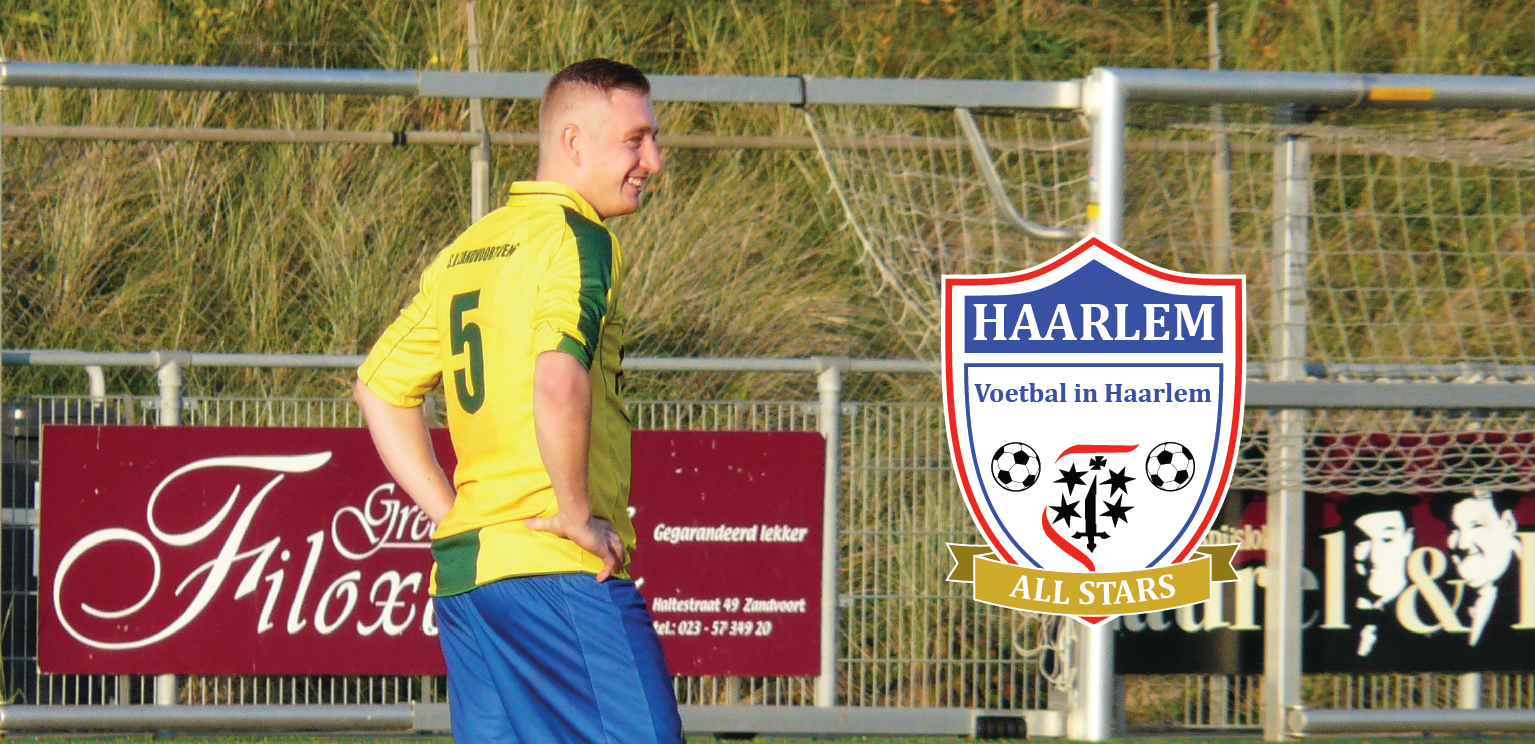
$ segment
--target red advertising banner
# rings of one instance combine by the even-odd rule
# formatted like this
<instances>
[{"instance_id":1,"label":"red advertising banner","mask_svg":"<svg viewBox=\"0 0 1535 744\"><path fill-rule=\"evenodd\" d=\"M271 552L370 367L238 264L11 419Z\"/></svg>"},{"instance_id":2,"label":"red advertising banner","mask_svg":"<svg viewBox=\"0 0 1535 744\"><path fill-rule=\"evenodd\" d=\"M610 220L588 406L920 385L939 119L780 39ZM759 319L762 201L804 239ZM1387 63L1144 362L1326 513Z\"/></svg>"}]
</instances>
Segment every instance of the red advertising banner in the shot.
<instances>
[{"instance_id":1,"label":"red advertising banner","mask_svg":"<svg viewBox=\"0 0 1535 744\"><path fill-rule=\"evenodd\" d=\"M633 483L631 497L639 543L630 569L648 603L673 674L739 676L782 676L818 674L819 668L822 490L824 486L824 437L815 433L775 433L771 449L753 444L764 435L750 432L636 432L633 444Z\"/></svg>"},{"instance_id":2,"label":"red advertising banner","mask_svg":"<svg viewBox=\"0 0 1535 744\"><path fill-rule=\"evenodd\" d=\"M50 673L336 674L440 674L443 668L428 585L431 523L391 481L364 429L47 426L43 434L39 550L39 667ZM815 433L645 432L634 433L636 470L632 502L639 541L631 570L651 603L673 673L716 675L808 674L817 667L822 438ZM433 439L446 469L454 463L447 432L437 431ZM707 567L728 569L730 598ZM726 613L727 599L739 597L740 610ZM747 611L746 598L766 602Z\"/></svg>"}]
</instances>

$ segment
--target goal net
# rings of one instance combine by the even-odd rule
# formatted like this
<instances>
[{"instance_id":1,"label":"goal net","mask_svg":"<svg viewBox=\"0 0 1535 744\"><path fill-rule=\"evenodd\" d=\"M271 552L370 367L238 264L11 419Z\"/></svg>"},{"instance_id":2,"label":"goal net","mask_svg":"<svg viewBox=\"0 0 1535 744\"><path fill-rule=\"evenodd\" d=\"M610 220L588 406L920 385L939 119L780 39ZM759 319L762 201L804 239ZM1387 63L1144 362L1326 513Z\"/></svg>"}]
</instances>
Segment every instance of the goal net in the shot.
<instances>
[{"instance_id":1,"label":"goal net","mask_svg":"<svg viewBox=\"0 0 1535 744\"><path fill-rule=\"evenodd\" d=\"M1275 126L1270 108L1228 106L1218 117L1206 106L1133 106L1126 138L1124 246L1139 256L1178 272L1246 274L1249 300L1248 363L1253 380L1268 374L1277 140L1289 134L1303 137L1310 151L1307 380L1319 382L1528 384L1534 382L1535 316L1535 121L1531 117L1464 113L1344 112L1301 126ZM1039 264L1071 243L1037 238L1013 217L1081 234L1088 228L1090 130L1080 117L1032 112L975 112L972 119L985 147L970 146L964 112L818 107L806 113L828 181L847 219L848 234L891 322L918 358L939 358L941 275L1009 272ZM1302 485L1308 492L1338 496L1535 487L1535 419L1528 410L1449 410L1422 406L1404 394L1395 406L1376 409L1310 409ZM1057 624L1025 615L1014 644L1022 660L1037 658L1057 686L1069 686L1070 635ZM1267 491L1271 412L1249 408L1234 489ZM1256 722L1256 694L1228 695L1225 686L1200 691L1207 704L1191 723L1219 725ZM998 184L1007 201L992 196Z\"/></svg>"},{"instance_id":2,"label":"goal net","mask_svg":"<svg viewBox=\"0 0 1535 744\"><path fill-rule=\"evenodd\" d=\"M999 273L1025 268L1060 251L1063 242L1039 240L1020 229L1009 214L1009 204L1023 220L1064 229L1070 236L1086 234L1087 129L1074 119L1029 114L968 116L963 112L837 107L822 107L805 114L833 189L845 212L866 271L889 318L915 356L929 359L938 357L941 277L945 274ZM990 165L1012 201L1004 204L993 197L983 169ZM983 139L985 164L981 164L963 129L967 117Z\"/></svg>"},{"instance_id":3,"label":"goal net","mask_svg":"<svg viewBox=\"0 0 1535 744\"><path fill-rule=\"evenodd\" d=\"M1276 139L1285 134L1303 135L1310 149L1307 378L1330 381L1519 383L1535 381L1530 355L1535 346L1535 153L1529 117L1445 113L1361 112L1295 128L1269 124L1269 108L1235 108L1224 112L1227 123L1213 123L1207 106L1135 106L1127 136L1124 243L1134 254L1177 271L1245 273L1249 292L1248 362L1255 380L1267 375ZM963 112L825 107L806 113L832 188L844 210L850 234L890 319L918 358L938 358L941 275L1014 271L1039 263L1070 244L1035 238L1006 213L1013 208L1026 220L1081 235L1087 228L1089 129L1078 117L1035 113L975 114L985 150L966 142ZM1307 427L1316 448L1307 456L1306 489L1342 493L1424 491L1464 483L1493 489L1535 484L1528 434L1535 426L1526 411L1427 410L1404 398L1399 407L1376 410L1315 409ZM1238 488L1265 489L1266 414L1251 409ZM987 167L994 168L1009 204L992 197Z\"/></svg>"}]
</instances>

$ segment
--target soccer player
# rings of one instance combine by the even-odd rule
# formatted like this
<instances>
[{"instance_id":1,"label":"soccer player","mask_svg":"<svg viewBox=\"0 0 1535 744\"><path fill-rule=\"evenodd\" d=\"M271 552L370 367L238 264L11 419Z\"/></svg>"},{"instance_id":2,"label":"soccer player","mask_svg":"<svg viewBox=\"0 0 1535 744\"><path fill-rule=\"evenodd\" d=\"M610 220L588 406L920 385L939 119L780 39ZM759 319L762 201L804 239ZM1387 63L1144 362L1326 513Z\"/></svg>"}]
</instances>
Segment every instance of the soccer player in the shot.
<instances>
[{"instance_id":1,"label":"soccer player","mask_svg":"<svg viewBox=\"0 0 1535 744\"><path fill-rule=\"evenodd\" d=\"M602 221L638 210L646 180L662 168L648 81L638 69L603 58L573 64L555 75L542 96L537 181L513 183L507 205L476 222L435 258L422 275L419 292L377 342L361 368L354 392L380 454L395 480L435 522L431 587L447 666L453 732L459 742L681 742L680 721L661 650L644 603L624 570L635 536L627 511L630 470L630 428L618 387L627 310L623 301L623 262L619 245ZM433 455L420 403L441 380L458 464L451 486Z\"/></svg>"}]
</instances>

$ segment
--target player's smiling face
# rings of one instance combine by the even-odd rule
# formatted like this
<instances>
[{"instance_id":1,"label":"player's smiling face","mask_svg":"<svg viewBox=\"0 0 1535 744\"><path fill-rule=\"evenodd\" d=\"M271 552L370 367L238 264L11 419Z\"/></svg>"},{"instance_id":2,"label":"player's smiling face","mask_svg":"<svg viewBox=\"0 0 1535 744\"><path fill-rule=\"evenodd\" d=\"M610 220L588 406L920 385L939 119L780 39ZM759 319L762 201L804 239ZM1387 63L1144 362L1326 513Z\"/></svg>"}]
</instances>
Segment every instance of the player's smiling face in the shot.
<instances>
[{"instance_id":1,"label":"player's smiling face","mask_svg":"<svg viewBox=\"0 0 1535 744\"><path fill-rule=\"evenodd\" d=\"M578 190L603 219L634 213L639 208L647 180L661 170L662 162L656 139L658 125L649 97L619 87L609 92L607 106L599 106L599 120L592 122L581 148L581 182Z\"/></svg>"}]
</instances>

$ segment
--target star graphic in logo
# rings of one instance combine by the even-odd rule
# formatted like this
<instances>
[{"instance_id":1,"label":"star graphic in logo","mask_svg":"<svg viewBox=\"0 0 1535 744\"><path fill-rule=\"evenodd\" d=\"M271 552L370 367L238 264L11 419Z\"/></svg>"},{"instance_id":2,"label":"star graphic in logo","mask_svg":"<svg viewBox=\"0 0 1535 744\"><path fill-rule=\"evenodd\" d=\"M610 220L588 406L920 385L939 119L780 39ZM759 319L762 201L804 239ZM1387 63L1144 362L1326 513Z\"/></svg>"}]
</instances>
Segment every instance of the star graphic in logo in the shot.
<instances>
[{"instance_id":1,"label":"star graphic in logo","mask_svg":"<svg viewBox=\"0 0 1535 744\"><path fill-rule=\"evenodd\" d=\"M1090 459L1089 466L1090 470L1098 470L1106 467L1106 457L1102 456L1095 456Z\"/></svg>"},{"instance_id":2,"label":"star graphic in logo","mask_svg":"<svg viewBox=\"0 0 1535 744\"><path fill-rule=\"evenodd\" d=\"M1071 519L1080 516L1076 507L1079 502L1073 502L1067 503L1065 495L1061 495L1060 506L1051 506L1047 507L1056 512L1056 516L1051 523L1058 523L1065 521L1067 529L1071 527Z\"/></svg>"},{"instance_id":3,"label":"star graphic in logo","mask_svg":"<svg viewBox=\"0 0 1535 744\"><path fill-rule=\"evenodd\" d=\"M1113 520L1116 527L1122 522L1128 522L1127 512L1136 507L1130 506L1122 506L1122 496L1118 501L1111 503L1105 505L1104 516Z\"/></svg>"},{"instance_id":4,"label":"star graphic in logo","mask_svg":"<svg viewBox=\"0 0 1535 744\"><path fill-rule=\"evenodd\" d=\"M1063 483L1067 486L1068 494L1072 493L1075 485L1085 485L1083 477L1087 473L1084 471L1078 471L1075 467L1073 463L1067 471L1060 471L1063 477L1054 483Z\"/></svg>"},{"instance_id":5,"label":"star graphic in logo","mask_svg":"<svg viewBox=\"0 0 1535 744\"><path fill-rule=\"evenodd\" d=\"M1121 468L1118 472L1110 471L1108 478L1108 484L1111 489L1111 497L1114 493L1127 492L1127 486L1130 481L1137 480L1133 477L1130 477L1125 474L1125 468Z\"/></svg>"}]
</instances>

